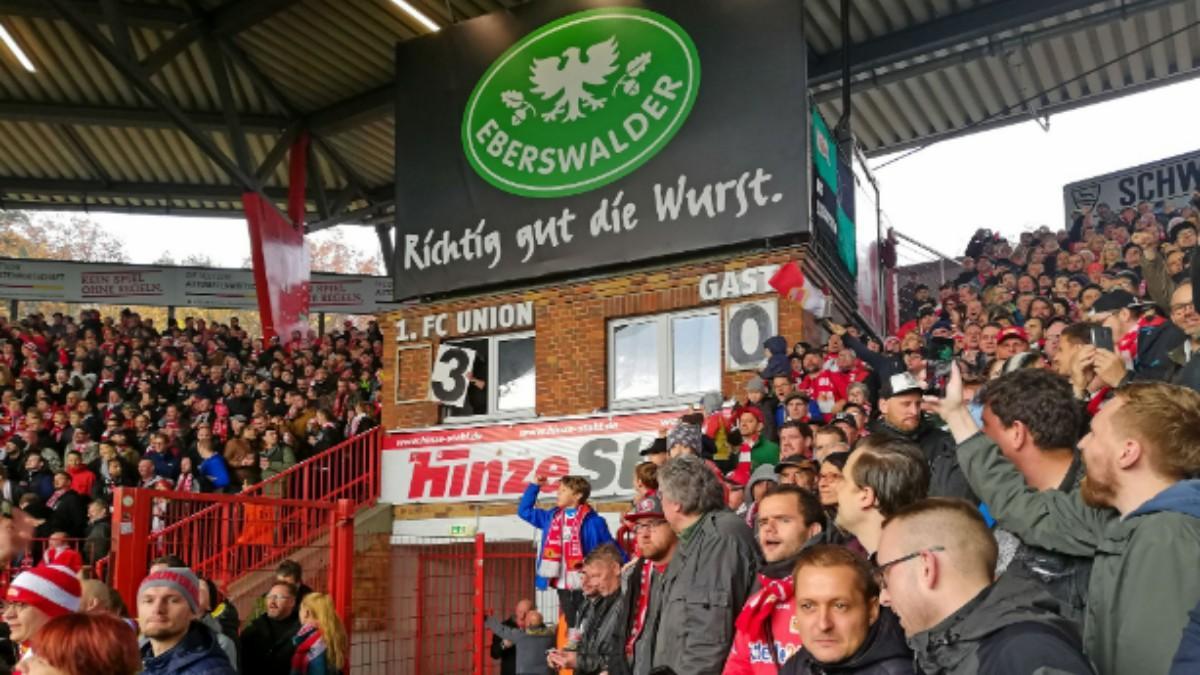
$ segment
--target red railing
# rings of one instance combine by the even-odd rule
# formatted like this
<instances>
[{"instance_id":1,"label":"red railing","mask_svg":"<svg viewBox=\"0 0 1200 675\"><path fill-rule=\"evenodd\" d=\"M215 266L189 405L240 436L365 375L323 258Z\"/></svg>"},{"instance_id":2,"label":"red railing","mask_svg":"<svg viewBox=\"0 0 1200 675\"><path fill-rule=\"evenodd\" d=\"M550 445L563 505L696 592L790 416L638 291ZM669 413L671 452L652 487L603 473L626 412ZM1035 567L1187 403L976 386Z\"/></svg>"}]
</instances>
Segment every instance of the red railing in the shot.
<instances>
[{"instance_id":1,"label":"red railing","mask_svg":"<svg viewBox=\"0 0 1200 675\"><path fill-rule=\"evenodd\" d=\"M557 621L557 598L554 590L533 593L535 550L529 541L490 541L481 533L472 538L392 536L389 547L359 555L356 561L368 568L381 567L387 583L373 584L371 579L355 579L356 593L369 594L367 602L382 613L374 623L358 623L352 643L356 675L390 675L397 673L452 675L499 675L499 664L489 654L492 635L483 627L484 616L508 617L518 600L531 598L551 626ZM355 605L360 608L364 598L356 596Z\"/></svg>"},{"instance_id":2,"label":"red railing","mask_svg":"<svg viewBox=\"0 0 1200 675\"><path fill-rule=\"evenodd\" d=\"M375 501L379 494L379 428L351 438L268 479L244 490L237 496L294 499L304 502L322 502L330 504L340 499L350 499L356 510ZM151 533L147 543L152 558L169 552L188 561L196 572L224 583L236 581L235 557L228 546L237 543L230 528L232 503L209 504L177 499L168 501L166 511L158 516L165 525ZM323 519L304 518L313 515L293 512L288 520L278 523L281 534L286 533L289 538L283 540L294 546L304 546L322 534ZM287 546L273 548L268 556L281 560L287 557ZM252 507L245 515L252 523L262 520ZM262 563L270 561L256 559L237 561L243 563Z\"/></svg>"},{"instance_id":3,"label":"red railing","mask_svg":"<svg viewBox=\"0 0 1200 675\"><path fill-rule=\"evenodd\" d=\"M379 429L374 429L349 439L235 495L125 489L114 500L113 525L115 558L111 583L130 601L151 559L168 554L179 556L199 574L213 580L226 590L240 579L307 549L330 548L339 532L330 523L347 517L352 521L356 511L374 502L379 494ZM329 592L335 591L334 582L343 585L348 598L349 581L331 578ZM352 572L353 540L349 544L346 573ZM347 511L334 518L335 505ZM128 537L129 532L140 532L141 536Z\"/></svg>"}]
</instances>

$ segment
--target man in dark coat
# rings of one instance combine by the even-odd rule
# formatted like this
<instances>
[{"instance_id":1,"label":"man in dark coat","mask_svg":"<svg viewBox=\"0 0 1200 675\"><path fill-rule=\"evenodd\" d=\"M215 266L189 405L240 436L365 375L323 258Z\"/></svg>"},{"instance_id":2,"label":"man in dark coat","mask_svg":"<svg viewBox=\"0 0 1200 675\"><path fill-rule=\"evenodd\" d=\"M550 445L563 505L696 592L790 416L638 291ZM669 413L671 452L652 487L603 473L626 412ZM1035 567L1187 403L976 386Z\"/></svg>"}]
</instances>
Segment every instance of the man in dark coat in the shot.
<instances>
[{"instance_id":1,"label":"man in dark coat","mask_svg":"<svg viewBox=\"0 0 1200 675\"><path fill-rule=\"evenodd\" d=\"M240 672L262 675L288 675L291 671L291 660L296 647L292 639L300 629L297 608L297 588L289 583L277 581L268 592L266 612L253 621L241 632L241 661Z\"/></svg>"},{"instance_id":2,"label":"man in dark coat","mask_svg":"<svg viewBox=\"0 0 1200 675\"><path fill-rule=\"evenodd\" d=\"M898 373L884 381L880 398L880 416L868 426L872 434L909 441L920 447L926 456L931 472L929 495L936 497L956 497L975 503L979 501L967 482L960 468L955 454L957 446L950 434L934 425L931 418L921 412L921 404L924 392L924 386L909 373Z\"/></svg>"},{"instance_id":3,"label":"man in dark coat","mask_svg":"<svg viewBox=\"0 0 1200 675\"><path fill-rule=\"evenodd\" d=\"M577 619L581 637L574 651L552 650L547 654L547 662L552 668L561 669L568 668L578 675L626 675L628 671L625 656L625 632L621 585L621 569L624 558L614 543L606 543L591 551L585 559L583 564L586 581L585 590L587 597Z\"/></svg>"},{"instance_id":4,"label":"man in dark coat","mask_svg":"<svg viewBox=\"0 0 1200 675\"><path fill-rule=\"evenodd\" d=\"M988 675L1046 672L1093 675L1092 663L1082 654L1082 643L1073 624L1056 613L1058 604L1034 584L1015 577L1004 577L993 583L997 551L996 541L976 508L960 500L931 498L898 510L884 526L879 545L875 573L881 587L881 601L897 613L921 672L951 675Z\"/></svg>"},{"instance_id":5,"label":"man in dark coat","mask_svg":"<svg viewBox=\"0 0 1200 675\"><path fill-rule=\"evenodd\" d=\"M85 534L87 519L86 504L83 497L71 489L71 477L65 470L54 474L53 483L55 490L46 501L46 505L53 513L51 520L55 531L65 532L71 538L82 538Z\"/></svg>"},{"instance_id":6,"label":"man in dark coat","mask_svg":"<svg viewBox=\"0 0 1200 675\"><path fill-rule=\"evenodd\" d=\"M716 675L722 672L732 644L735 618L745 603L759 567L759 555L753 533L744 521L726 508L724 490L713 471L698 457L685 455L670 460L659 469L658 480L665 518L681 541L651 599L650 611L659 618L653 661L654 667L667 667L682 675Z\"/></svg>"}]
</instances>

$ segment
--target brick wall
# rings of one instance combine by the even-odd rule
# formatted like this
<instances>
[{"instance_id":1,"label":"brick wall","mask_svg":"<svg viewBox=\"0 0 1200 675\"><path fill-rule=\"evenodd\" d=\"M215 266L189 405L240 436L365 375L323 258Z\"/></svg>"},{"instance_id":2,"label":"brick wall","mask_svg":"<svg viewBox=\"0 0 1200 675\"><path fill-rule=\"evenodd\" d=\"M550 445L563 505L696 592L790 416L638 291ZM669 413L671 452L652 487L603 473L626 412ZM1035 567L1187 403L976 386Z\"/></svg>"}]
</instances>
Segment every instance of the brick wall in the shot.
<instances>
[{"instance_id":1,"label":"brick wall","mask_svg":"<svg viewBox=\"0 0 1200 675\"><path fill-rule=\"evenodd\" d=\"M455 312L486 306L530 301L534 304L535 360L537 379L536 410L543 417L581 414L607 407L607 326L609 320L742 302L762 295L717 302L701 302L698 282L703 275L802 259L802 248L788 248L767 252L713 259L523 291L477 296L417 306L382 315L385 350L383 424L388 429L421 427L438 424L437 405L425 400L437 339L396 344L395 322L404 318L411 327L430 314ZM780 332L790 343L815 336L817 329L811 317L796 303L779 298L778 309ZM727 398L750 377L750 371L723 372L723 393ZM451 337L456 326L450 320Z\"/></svg>"}]
</instances>

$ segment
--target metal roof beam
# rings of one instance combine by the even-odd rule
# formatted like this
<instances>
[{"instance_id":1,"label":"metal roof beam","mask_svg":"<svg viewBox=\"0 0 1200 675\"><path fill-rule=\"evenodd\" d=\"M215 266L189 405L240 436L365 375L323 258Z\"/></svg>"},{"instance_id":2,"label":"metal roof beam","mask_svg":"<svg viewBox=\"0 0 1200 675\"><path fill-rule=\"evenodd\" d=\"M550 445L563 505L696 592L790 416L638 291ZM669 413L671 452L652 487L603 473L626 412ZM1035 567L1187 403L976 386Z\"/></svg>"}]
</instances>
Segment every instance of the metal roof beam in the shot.
<instances>
[{"instance_id":1,"label":"metal roof beam","mask_svg":"<svg viewBox=\"0 0 1200 675\"><path fill-rule=\"evenodd\" d=\"M335 134L378 118L393 111L395 100L395 88L391 83L338 102L309 114L307 118L311 128L325 135Z\"/></svg>"},{"instance_id":2,"label":"metal roof beam","mask_svg":"<svg viewBox=\"0 0 1200 675\"><path fill-rule=\"evenodd\" d=\"M116 46L102 35L93 23L77 12L68 0L47 0L57 9L68 24L85 38L86 42L106 60L147 99L169 116L187 138L232 179L249 191L260 192L262 187L249 171L243 171L236 162L218 148L212 138L191 122L176 102L153 84L137 62L124 56Z\"/></svg>"},{"instance_id":3,"label":"metal roof beam","mask_svg":"<svg viewBox=\"0 0 1200 675\"><path fill-rule=\"evenodd\" d=\"M388 276L393 276L394 254L394 249L391 237L392 228L384 224L377 224L375 228L379 242L386 272Z\"/></svg>"},{"instance_id":4,"label":"metal roof beam","mask_svg":"<svg viewBox=\"0 0 1200 675\"><path fill-rule=\"evenodd\" d=\"M0 176L0 193L64 196L79 196L93 198L119 198L193 200L214 201L240 200L242 194L246 191L243 187L233 184L210 185L189 183L144 182L126 181L106 182L102 180L72 179L52 179ZM390 202L395 187L391 185L382 185L366 191L366 196L372 199L385 199ZM278 187L265 187L264 191L267 197L279 201L287 201L288 189Z\"/></svg>"},{"instance_id":5,"label":"metal roof beam","mask_svg":"<svg viewBox=\"0 0 1200 675\"><path fill-rule=\"evenodd\" d=\"M127 181L107 182L102 180L48 179L0 176L0 193L29 194L52 196L79 196L91 198L120 198L219 201L240 200L245 188L238 185L212 185L177 183L148 183ZM287 200L287 190L282 188L263 188L269 198L277 200Z\"/></svg>"},{"instance_id":6,"label":"metal roof beam","mask_svg":"<svg viewBox=\"0 0 1200 675\"><path fill-rule=\"evenodd\" d=\"M390 198L372 202L369 206L337 214L307 226L307 233L311 234L331 227L356 221L364 223L382 214L394 205L394 201Z\"/></svg>"},{"instance_id":7,"label":"metal roof beam","mask_svg":"<svg viewBox=\"0 0 1200 675\"><path fill-rule=\"evenodd\" d=\"M1031 121L1029 109L1022 107L1014 108L1006 114L994 116L983 122L962 128L949 130L920 138L910 139L865 151L868 158L874 158L888 154L896 153L934 144L946 140L1024 122ZM1200 78L1200 68L1178 72L1162 78L1156 79L1087 97L1039 107L1036 112L1041 116L1046 117L1103 102L1177 83ZM877 170L882 167L873 167L872 171Z\"/></svg>"},{"instance_id":8,"label":"metal roof beam","mask_svg":"<svg viewBox=\"0 0 1200 675\"><path fill-rule=\"evenodd\" d=\"M1097 0L998 0L958 12L851 46L851 72L855 74L952 47L970 41L1099 4ZM810 62L809 75L809 87L837 81L840 77L841 58L839 50Z\"/></svg>"},{"instance_id":9,"label":"metal roof beam","mask_svg":"<svg viewBox=\"0 0 1200 675\"><path fill-rule=\"evenodd\" d=\"M120 3L120 12L127 25L134 26L161 29L177 28L191 19L191 15L185 10L165 4L130 3ZM54 7L43 0L0 0L0 15L33 18L60 19L61 15ZM96 23L106 23L108 19L101 5L93 2L69 2L73 9L79 14Z\"/></svg>"},{"instance_id":10,"label":"metal roof beam","mask_svg":"<svg viewBox=\"0 0 1200 675\"><path fill-rule=\"evenodd\" d=\"M208 14L192 18L154 52L142 60L141 64L148 74L152 75L204 37L232 37L267 20L276 14L295 5L300 0L243 0L227 4Z\"/></svg>"},{"instance_id":11,"label":"metal roof beam","mask_svg":"<svg viewBox=\"0 0 1200 675\"><path fill-rule=\"evenodd\" d=\"M168 115L157 109L46 102L9 101L0 101L0 120L37 123L57 123L84 126L101 126L158 129L177 129L177 125ZM276 134L289 126L290 119L267 115L243 114L240 118L243 129L250 132ZM223 113L193 111L182 111L198 127L207 131L225 131L227 127Z\"/></svg>"}]
</instances>

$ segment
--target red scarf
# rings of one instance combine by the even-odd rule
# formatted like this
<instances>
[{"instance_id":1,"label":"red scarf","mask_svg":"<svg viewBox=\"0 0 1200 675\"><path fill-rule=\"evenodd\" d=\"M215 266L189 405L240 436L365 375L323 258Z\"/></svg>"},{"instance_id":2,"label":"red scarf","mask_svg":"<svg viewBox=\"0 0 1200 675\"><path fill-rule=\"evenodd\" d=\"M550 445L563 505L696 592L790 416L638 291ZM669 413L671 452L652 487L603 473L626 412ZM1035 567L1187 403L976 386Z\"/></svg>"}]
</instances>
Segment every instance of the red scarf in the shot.
<instances>
[{"instance_id":1,"label":"red scarf","mask_svg":"<svg viewBox=\"0 0 1200 675\"><path fill-rule=\"evenodd\" d=\"M296 636L302 640L296 645L291 662L291 673L307 673L309 665L315 661L325 659L326 646L316 625L304 624Z\"/></svg>"},{"instance_id":2,"label":"red scarf","mask_svg":"<svg viewBox=\"0 0 1200 675\"><path fill-rule=\"evenodd\" d=\"M768 625L776 605L781 602L786 602L794 593L793 581L791 575L778 579L772 579L760 574L759 579L763 589L748 601L739 615L735 623L737 630L741 631L747 635L751 642L766 640L766 632L764 628Z\"/></svg>"},{"instance_id":3,"label":"red scarf","mask_svg":"<svg viewBox=\"0 0 1200 675\"><path fill-rule=\"evenodd\" d=\"M547 579L559 579L561 589L578 590L582 585L580 569L584 558L582 543L581 526L585 518L590 512L590 507L585 504L576 508L573 516L568 517L565 509L560 509L552 519L538 571L539 575Z\"/></svg>"},{"instance_id":4,"label":"red scarf","mask_svg":"<svg viewBox=\"0 0 1200 675\"><path fill-rule=\"evenodd\" d=\"M64 488L64 489L57 490L47 499L46 504L47 508L53 509L60 499L66 493L68 489Z\"/></svg>"},{"instance_id":5,"label":"red scarf","mask_svg":"<svg viewBox=\"0 0 1200 675\"><path fill-rule=\"evenodd\" d=\"M650 593L653 577L656 573L660 575L665 572L666 565L659 565L647 560L642 564L641 580L633 624L625 646L626 658L632 658L635 643L643 630L648 609Z\"/></svg>"}]
</instances>

